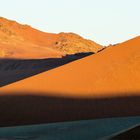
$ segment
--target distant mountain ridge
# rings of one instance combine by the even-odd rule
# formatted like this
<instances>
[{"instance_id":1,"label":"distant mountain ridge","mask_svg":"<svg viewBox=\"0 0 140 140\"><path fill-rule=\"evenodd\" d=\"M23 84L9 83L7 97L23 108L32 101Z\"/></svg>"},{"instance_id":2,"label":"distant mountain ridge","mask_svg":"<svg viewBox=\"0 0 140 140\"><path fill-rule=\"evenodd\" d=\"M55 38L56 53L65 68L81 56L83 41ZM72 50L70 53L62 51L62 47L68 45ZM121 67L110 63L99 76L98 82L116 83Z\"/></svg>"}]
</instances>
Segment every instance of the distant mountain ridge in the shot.
<instances>
[{"instance_id":1,"label":"distant mountain ridge","mask_svg":"<svg viewBox=\"0 0 140 140\"><path fill-rule=\"evenodd\" d=\"M20 24L15 21L12 21L2 17L0 17L0 57L3 58L39 58L56 57L60 57L63 55L68 54L72 54L86 52L93 52L95 53L102 49L102 46L90 40L87 40L76 34L72 33L61 33L57 34L51 33L46 33L33 28L32 27L28 25L24 25Z\"/></svg>"}]
</instances>

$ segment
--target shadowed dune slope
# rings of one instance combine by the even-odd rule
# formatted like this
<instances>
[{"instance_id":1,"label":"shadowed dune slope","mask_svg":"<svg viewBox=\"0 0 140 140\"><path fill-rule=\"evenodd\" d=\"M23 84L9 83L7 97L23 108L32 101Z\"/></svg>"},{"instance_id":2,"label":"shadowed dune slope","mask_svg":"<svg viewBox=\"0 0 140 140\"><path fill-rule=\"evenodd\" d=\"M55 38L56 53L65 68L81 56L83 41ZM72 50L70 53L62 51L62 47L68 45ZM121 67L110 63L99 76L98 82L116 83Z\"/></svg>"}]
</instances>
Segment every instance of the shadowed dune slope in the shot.
<instances>
[{"instance_id":1,"label":"shadowed dune slope","mask_svg":"<svg viewBox=\"0 0 140 140\"><path fill-rule=\"evenodd\" d=\"M123 132L120 134L116 136L115 136L109 140L130 140L135 139L136 140L140 139L140 125L136 127L129 130L125 132Z\"/></svg>"},{"instance_id":2,"label":"shadowed dune slope","mask_svg":"<svg viewBox=\"0 0 140 140\"><path fill-rule=\"evenodd\" d=\"M10 95L6 95L0 96L0 126L11 126L15 125L34 124L43 123L62 122L64 121L83 120L99 118L123 117L134 116L140 116L139 105L140 107L140 97L138 96L123 97L113 98L104 98L100 99L88 98L79 99L73 98L66 98L58 96L54 97L50 96L40 96L41 93L32 93L33 95L28 95L32 92L27 93L29 92L22 93L22 95L17 92ZM134 93L127 93L130 94L136 94ZM52 93L47 93L50 94Z\"/></svg>"},{"instance_id":3,"label":"shadowed dune slope","mask_svg":"<svg viewBox=\"0 0 140 140\"><path fill-rule=\"evenodd\" d=\"M79 53L77 54L71 55L67 55L61 58L55 58L37 59L0 59L0 87L4 86L9 84L32 76L40 73L46 71L50 70L63 65L82 58L90 55L94 53Z\"/></svg>"},{"instance_id":4,"label":"shadowed dune slope","mask_svg":"<svg viewBox=\"0 0 140 140\"><path fill-rule=\"evenodd\" d=\"M92 41L83 38L76 34L72 33L58 33L60 34L49 33L43 32L33 28L31 26L25 25L20 24L15 21L13 21L0 17L0 58L22 58L26 59L49 58L56 57L54 58L60 57L66 54L72 54L86 52L93 52L95 53L102 49L102 46Z\"/></svg>"}]
</instances>

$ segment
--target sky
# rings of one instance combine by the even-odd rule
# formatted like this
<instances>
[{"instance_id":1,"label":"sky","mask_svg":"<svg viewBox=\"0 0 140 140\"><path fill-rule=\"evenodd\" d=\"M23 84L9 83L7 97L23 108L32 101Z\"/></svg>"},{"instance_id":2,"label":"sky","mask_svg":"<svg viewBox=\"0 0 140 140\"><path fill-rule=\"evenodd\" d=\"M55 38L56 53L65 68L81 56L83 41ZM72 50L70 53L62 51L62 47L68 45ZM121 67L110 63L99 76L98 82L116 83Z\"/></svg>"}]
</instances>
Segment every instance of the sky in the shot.
<instances>
[{"instance_id":1,"label":"sky","mask_svg":"<svg viewBox=\"0 0 140 140\"><path fill-rule=\"evenodd\" d=\"M114 44L122 42L134 37L140 35L140 0L0 0L0 16L17 21L24 24L28 24L37 29L47 32L57 33L62 32L73 32L79 34L85 38L93 40L98 43L104 45Z\"/></svg>"}]
</instances>

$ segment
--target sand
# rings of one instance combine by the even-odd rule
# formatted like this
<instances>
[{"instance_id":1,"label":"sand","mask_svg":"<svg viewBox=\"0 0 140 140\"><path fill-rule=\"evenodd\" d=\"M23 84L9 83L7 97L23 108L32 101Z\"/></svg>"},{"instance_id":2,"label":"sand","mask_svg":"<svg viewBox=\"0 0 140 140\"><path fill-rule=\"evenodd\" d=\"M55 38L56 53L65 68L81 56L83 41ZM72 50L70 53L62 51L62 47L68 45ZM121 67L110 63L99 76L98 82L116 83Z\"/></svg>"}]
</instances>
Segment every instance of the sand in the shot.
<instances>
[{"instance_id":1,"label":"sand","mask_svg":"<svg viewBox=\"0 0 140 140\"><path fill-rule=\"evenodd\" d=\"M0 91L4 93L10 92L12 93L17 92L29 92L33 93L35 92L44 94L48 92L55 96L74 97L99 97L114 96L118 96L129 95L129 93L134 92L139 95L140 87L140 73L139 75L140 67L140 52L139 54L140 48L140 37L136 38L123 43L116 46L110 47L98 53L88 57L66 65L51 71L42 73L38 75L32 77L13 84L2 88L1 87Z\"/></svg>"},{"instance_id":2,"label":"sand","mask_svg":"<svg viewBox=\"0 0 140 140\"><path fill-rule=\"evenodd\" d=\"M59 58L67 54L72 54L86 52L93 52L95 53L102 49L102 46L92 41L85 39L78 35L73 33L61 33L57 34L53 33L49 33L38 30L28 25L24 25L16 22L17 21L12 21L5 18L0 17L0 58L4 58L25 59L34 59L55 58Z\"/></svg>"},{"instance_id":3,"label":"sand","mask_svg":"<svg viewBox=\"0 0 140 140\"><path fill-rule=\"evenodd\" d=\"M57 122L77 120L88 119L112 117L136 116L140 115L139 108L140 104L140 48L140 36L120 44L109 47L103 50L98 53L78 60L49 71L44 72L0 88L0 126L19 125L37 123L44 123Z\"/></svg>"}]
</instances>

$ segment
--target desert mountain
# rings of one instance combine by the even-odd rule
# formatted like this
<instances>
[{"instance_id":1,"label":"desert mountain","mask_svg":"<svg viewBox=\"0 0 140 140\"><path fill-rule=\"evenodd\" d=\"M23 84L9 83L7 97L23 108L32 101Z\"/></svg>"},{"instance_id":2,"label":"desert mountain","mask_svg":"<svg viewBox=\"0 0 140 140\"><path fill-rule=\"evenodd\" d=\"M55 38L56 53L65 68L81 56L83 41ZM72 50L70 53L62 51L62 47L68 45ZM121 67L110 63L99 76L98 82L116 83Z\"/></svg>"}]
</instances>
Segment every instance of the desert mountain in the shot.
<instances>
[{"instance_id":1,"label":"desert mountain","mask_svg":"<svg viewBox=\"0 0 140 140\"><path fill-rule=\"evenodd\" d=\"M46 94L51 93L51 95L59 96L82 97L93 97L116 96L121 96L128 95L132 93L139 94L140 92L140 37L138 37L120 44L115 46L109 47L98 53L76 61L53 70L46 72L40 74L26 79L12 84L1 88L0 90L3 94L8 93L19 93L26 92L31 93Z\"/></svg>"},{"instance_id":2,"label":"desert mountain","mask_svg":"<svg viewBox=\"0 0 140 140\"><path fill-rule=\"evenodd\" d=\"M85 39L76 34L72 33L62 33L56 34L50 33L46 33L33 28L27 25L23 25L16 22L17 21L12 21L1 17L0 20L0 57L3 58L27 58L25 59L32 58L41 58L56 57L60 57L63 55L68 54L72 54L84 52L93 52L95 53L102 49L102 46L92 41L88 40Z\"/></svg>"}]
</instances>

